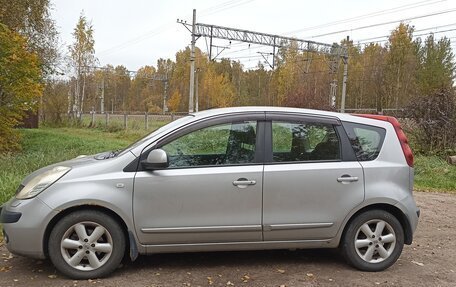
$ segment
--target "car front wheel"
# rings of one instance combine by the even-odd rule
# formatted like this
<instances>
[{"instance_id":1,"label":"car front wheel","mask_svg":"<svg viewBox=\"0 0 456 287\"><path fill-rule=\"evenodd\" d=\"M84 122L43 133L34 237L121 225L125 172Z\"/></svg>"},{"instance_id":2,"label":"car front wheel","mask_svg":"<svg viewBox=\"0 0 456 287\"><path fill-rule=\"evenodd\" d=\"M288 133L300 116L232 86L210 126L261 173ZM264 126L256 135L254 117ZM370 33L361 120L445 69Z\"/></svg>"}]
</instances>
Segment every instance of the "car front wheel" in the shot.
<instances>
[{"instance_id":1,"label":"car front wheel","mask_svg":"<svg viewBox=\"0 0 456 287\"><path fill-rule=\"evenodd\" d=\"M82 279L99 278L105 276L118 267L124 255L126 242L121 226L111 217L103 212L92 210L82 210L68 214L55 225L51 232L48 245L49 257L57 269L65 275L74 279Z\"/></svg>"},{"instance_id":2,"label":"car front wheel","mask_svg":"<svg viewBox=\"0 0 456 287\"><path fill-rule=\"evenodd\" d=\"M393 265L399 257L402 251L404 242L404 232L402 226L395 216L388 212L381 210L369 210L359 215L351 221L343 237L342 252L347 262L356 268L365 271L381 271Z\"/></svg>"}]
</instances>

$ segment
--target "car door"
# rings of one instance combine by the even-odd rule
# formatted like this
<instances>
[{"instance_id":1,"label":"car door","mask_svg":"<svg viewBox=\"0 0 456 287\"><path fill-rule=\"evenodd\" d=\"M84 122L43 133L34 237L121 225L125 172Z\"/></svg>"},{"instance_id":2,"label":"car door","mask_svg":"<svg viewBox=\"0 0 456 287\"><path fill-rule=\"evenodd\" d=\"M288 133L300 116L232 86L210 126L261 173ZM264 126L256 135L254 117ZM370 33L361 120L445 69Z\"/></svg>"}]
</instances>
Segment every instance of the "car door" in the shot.
<instances>
[{"instance_id":1,"label":"car door","mask_svg":"<svg viewBox=\"0 0 456 287\"><path fill-rule=\"evenodd\" d=\"M169 168L151 171L139 170L135 176L133 206L136 231L141 244L173 244L262 241L261 213L262 207L262 151L263 138L261 130L265 122L258 123L258 120L264 120L264 113L253 115L240 115L204 121L173 134L159 141L154 148L161 148L167 152L169 159Z\"/></svg>"},{"instance_id":2,"label":"car door","mask_svg":"<svg viewBox=\"0 0 456 287\"><path fill-rule=\"evenodd\" d=\"M272 114L268 114L266 119L270 120L266 128L266 162L264 172L263 220L265 241L284 240L324 240L334 237L347 214L364 199L364 184L362 167L356 159L351 148L347 149L348 139L342 127L337 119L320 117Z\"/></svg>"}]
</instances>

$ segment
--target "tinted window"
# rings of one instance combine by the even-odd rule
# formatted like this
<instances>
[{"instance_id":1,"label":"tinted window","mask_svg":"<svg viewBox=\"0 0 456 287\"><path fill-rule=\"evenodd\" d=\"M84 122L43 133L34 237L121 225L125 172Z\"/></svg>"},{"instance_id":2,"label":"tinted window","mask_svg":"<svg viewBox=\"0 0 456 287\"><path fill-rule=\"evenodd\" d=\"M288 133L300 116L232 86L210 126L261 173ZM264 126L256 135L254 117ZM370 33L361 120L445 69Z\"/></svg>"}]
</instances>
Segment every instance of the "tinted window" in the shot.
<instances>
[{"instance_id":1,"label":"tinted window","mask_svg":"<svg viewBox=\"0 0 456 287\"><path fill-rule=\"evenodd\" d=\"M349 138L351 144L355 152L356 156L359 161L366 161L373 160L377 157L380 152L381 148L385 135L385 130L382 128L367 125L352 123L342 123L345 129Z\"/></svg>"},{"instance_id":2,"label":"tinted window","mask_svg":"<svg viewBox=\"0 0 456 287\"><path fill-rule=\"evenodd\" d=\"M230 123L212 126L189 133L161 147L161 148L167 152L170 162L170 167L210 166L214 165L235 164L249 163L254 162L256 141L256 122L251 121L239 123Z\"/></svg>"},{"instance_id":3,"label":"tinted window","mask_svg":"<svg viewBox=\"0 0 456 287\"><path fill-rule=\"evenodd\" d=\"M316 123L290 122L272 121L273 161L277 162L298 161L333 160L340 160L339 143L339 139L333 126L329 124Z\"/></svg>"}]
</instances>

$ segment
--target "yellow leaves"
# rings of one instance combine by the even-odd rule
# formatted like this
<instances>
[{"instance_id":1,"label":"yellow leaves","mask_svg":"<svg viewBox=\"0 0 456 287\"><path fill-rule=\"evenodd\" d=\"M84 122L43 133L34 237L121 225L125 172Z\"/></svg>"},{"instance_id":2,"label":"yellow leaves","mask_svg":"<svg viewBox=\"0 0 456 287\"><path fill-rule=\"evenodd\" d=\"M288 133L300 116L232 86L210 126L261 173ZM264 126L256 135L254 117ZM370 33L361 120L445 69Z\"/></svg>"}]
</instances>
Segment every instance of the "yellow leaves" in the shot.
<instances>
[{"instance_id":1,"label":"yellow leaves","mask_svg":"<svg viewBox=\"0 0 456 287\"><path fill-rule=\"evenodd\" d=\"M202 89L203 93L201 99L206 102L207 107L228 107L234 104L235 93L234 88L230 81L224 74L220 74L216 73L213 67L210 65L204 76L204 80L202 84Z\"/></svg>"},{"instance_id":2,"label":"yellow leaves","mask_svg":"<svg viewBox=\"0 0 456 287\"><path fill-rule=\"evenodd\" d=\"M178 92L180 91L176 89L171 96L167 103L168 107L169 110L173 112L179 111L178 110L181 99L181 94Z\"/></svg>"},{"instance_id":3,"label":"yellow leaves","mask_svg":"<svg viewBox=\"0 0 456 287\"><path fill-rule=\"evenodd\" d=\"M15 149L19 146L17 133L13 129L18 121L22 118L25 112L23 108L33 109L42 93L43 87L40 82L42 78L41 68L38 64L38 59L36 54L28 51L26 48L26 43L25 39L5 26L0 24L0 56L0 89L0 98L2 105L0 108L0 153L6 151L10 151Z\"/></svg>"}]
</instances>

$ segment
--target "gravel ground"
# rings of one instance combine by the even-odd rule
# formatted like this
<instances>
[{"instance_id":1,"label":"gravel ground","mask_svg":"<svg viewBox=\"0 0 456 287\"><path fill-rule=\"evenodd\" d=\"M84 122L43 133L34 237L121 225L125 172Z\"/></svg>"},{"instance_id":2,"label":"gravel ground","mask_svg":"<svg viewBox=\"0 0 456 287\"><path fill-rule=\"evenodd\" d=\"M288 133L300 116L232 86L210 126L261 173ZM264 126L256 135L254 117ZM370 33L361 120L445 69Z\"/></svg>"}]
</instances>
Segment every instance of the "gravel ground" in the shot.
<instances>
[{"instance_id":1,"label":"gravel ground","mask_svg":"<svg viewBox=\"0 0 456 287\"><path fill-rule=\"evenodd\" d=\"M41 261L10 255L4 245L0 242L0 286L172 286L331 286L456 286L456 240L456 230L454 226L456 215L456 195L436 193L415 192L416 200L421 209L421 219L412 245L404 247L402 255L396 264L384 272L370 273L357 271L347 265L335 250L319 250L232 252L166 254L143 256L133 263L127 263L108 278L96 280L73 281L67 279L57 272L49 261Z\"/></svg>"}]
</instances>

